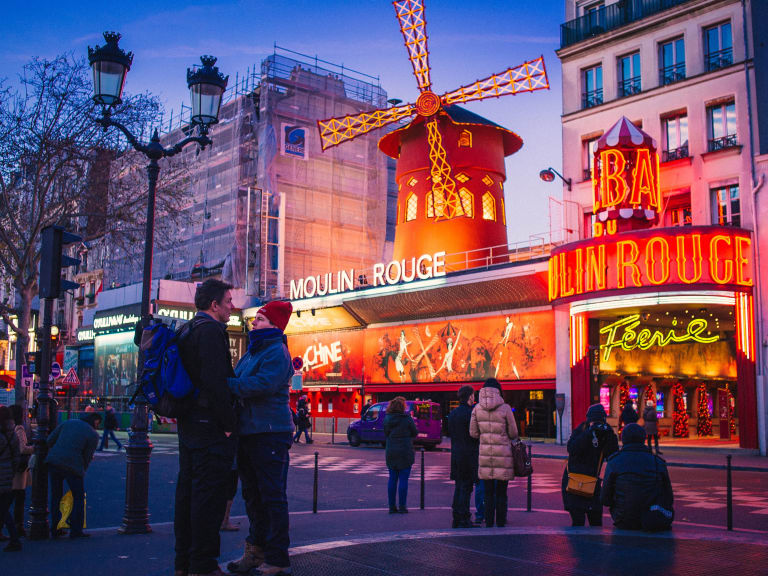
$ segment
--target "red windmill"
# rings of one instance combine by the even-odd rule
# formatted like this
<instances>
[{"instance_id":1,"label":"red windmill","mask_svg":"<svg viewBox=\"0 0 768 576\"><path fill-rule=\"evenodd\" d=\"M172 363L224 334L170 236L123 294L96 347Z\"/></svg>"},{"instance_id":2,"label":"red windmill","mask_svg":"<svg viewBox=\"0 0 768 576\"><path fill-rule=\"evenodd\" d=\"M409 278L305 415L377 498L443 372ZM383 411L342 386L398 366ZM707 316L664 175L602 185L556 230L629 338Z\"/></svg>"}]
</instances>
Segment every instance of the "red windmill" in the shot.
<instances>
[{"instance_id":1,"label":"red windmill","mask_svg":"<svg viewBox=\"0 0 768 576\"><path fill-rule=\"evenodd\" d=\"M432 91L423 0L398 0L393 2L420 93L415 103L319 121L318 125L323 151L371 131L416 115L408 125L385 135L379 142L379 148L386 154L398 160L396 176L399 192L394 258L398 260L441 251L451 254L473 251L472 257L486 261L482 251L492 246L506 246L507 239L502 185L506 177L503 158L521 149L522 141L516 134L460 107L455 104L549 88L543 56L439 96Z\"/></svg>"}]
</instances>

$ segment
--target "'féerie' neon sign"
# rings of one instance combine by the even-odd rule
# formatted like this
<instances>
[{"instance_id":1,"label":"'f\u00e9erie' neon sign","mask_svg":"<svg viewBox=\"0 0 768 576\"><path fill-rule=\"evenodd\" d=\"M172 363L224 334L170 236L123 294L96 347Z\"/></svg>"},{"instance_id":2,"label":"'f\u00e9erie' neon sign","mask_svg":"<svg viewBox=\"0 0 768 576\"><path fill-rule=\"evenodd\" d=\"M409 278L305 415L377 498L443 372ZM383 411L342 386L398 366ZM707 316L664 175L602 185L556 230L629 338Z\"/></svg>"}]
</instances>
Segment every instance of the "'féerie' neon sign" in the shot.
<instances>
[{"instance_id":1,"label":"'f\u00e9erie' neon sign","mask_svg":"<svg viewBox=\"0 0 768 576\"><path fill-rule=\"evenodd\" d=\"M619 320L600 329L600 334L607 334L607 341L599 347L603 350L603 361L608 361L614 348L620 347L627 352L636 349L646 350L654 346L664 347L671 343L681 343L691 341L702 343L712 343L718 340L720 336L702 336L708 327L708 322L704 319L693 319L689 322L685 334L677 335L674 330L670 329L666 336L662 331L643 328L638 333L635 329L640 325L640 314L635 314ZM616 336L620 328L624 328L620 337Z\"/></svg>"}]
</instances>

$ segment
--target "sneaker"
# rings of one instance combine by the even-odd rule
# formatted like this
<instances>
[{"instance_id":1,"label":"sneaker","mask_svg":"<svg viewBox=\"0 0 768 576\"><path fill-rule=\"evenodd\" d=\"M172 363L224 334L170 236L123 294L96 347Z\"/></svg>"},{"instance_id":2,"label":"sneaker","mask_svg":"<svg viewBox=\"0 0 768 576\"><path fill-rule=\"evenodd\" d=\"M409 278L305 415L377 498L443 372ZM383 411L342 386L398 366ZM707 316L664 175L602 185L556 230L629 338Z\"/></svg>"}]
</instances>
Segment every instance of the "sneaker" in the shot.
<instances>
[{"instance_id":1,"label":"sneaker","mask_svg":"<svg viewBox=\"0 0 768 576\"><path fill-rule=\"evenodd\" d=\"M20 551L22 550L22 546L21 542L17 539L18 540L11 540L9 544L5 546L4 551L9 552L13 552Z\"/></svg>"}]
</instances>

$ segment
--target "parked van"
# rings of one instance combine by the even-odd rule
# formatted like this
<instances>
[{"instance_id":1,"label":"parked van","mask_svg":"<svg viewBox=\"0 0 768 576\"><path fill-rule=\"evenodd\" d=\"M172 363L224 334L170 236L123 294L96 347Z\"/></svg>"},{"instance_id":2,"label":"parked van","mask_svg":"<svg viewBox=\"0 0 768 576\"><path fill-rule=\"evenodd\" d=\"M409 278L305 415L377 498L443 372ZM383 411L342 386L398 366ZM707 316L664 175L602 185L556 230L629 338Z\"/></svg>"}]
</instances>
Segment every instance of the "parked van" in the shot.
<instances>
[{"instance_id":1,"label":"parked van","mask_svg":"<svg viewBox=\"0 0 768 576\"><path fill-rule=\"evenodd\" d=\"M406 401L406 409L413 419L419 432L413 443L424 446L429 449L440 444L442 437L442 421L441 408L439 404L431 401ZM388 402L382 402L373 405L363 414L361 419L350 424L347 431L348 442L352 446L358 446L362 443L378 443L385 444L384 423Z\"/></svg>"}]
</instances>

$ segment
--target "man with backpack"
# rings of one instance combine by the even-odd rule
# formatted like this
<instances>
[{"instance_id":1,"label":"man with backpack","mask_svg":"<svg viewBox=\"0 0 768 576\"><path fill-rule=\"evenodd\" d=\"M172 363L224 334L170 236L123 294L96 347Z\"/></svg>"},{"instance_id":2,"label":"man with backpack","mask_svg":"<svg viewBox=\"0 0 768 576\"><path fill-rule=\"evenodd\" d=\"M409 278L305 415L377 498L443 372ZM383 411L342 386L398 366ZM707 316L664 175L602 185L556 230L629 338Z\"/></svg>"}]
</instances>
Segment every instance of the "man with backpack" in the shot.
<instances>
[{"instance_id":1,"label":"man with backpack","mask_svg":"<svg viewBox=\"0 0 768 576\"><path fill-rule=\"evenodd\" d=\"M174 526L175 538L175 576L216 576L224 574L217 565L220 548L219 529L225 514L227 493L235 451L234 438L230 438L236 426L236 415L232 396L227 385L227 378L234 375L226 327L232 308L231 285L211 278L198 285L195 296L196 316L180 330L177 342L180 360L195 389L177 419L179 442L179 471L176 489Z\"/></svg>"}]
</instances>

